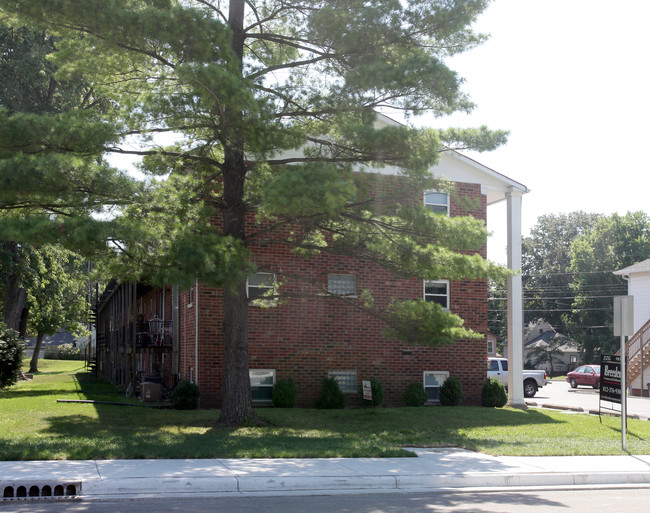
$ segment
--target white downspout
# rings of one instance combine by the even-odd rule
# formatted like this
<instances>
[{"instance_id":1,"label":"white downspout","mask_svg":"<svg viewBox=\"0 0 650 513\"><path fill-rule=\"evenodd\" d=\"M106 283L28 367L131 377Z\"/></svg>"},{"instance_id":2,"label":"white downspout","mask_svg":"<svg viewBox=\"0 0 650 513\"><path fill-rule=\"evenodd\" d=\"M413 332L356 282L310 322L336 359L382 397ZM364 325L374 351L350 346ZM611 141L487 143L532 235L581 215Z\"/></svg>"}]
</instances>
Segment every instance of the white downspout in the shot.
<instances>
[{"instance_id":1,"label":"white downspout","mask_svg":"<svg viewBox=\"0 0 650 513\"><path fill-rule=\"evenodd\" d=\"M515 407L525 407L523 391L523 289L521 272L522 254L522 229L521 225L522 211L522 191L511 188L506 194L507 204L507 260L508 268L517 272L515 276L508 278L507 287L508 304L507 313L508 339L508 356L509 368L508 379L509 405Z\"/></svg>"}]
</instances>

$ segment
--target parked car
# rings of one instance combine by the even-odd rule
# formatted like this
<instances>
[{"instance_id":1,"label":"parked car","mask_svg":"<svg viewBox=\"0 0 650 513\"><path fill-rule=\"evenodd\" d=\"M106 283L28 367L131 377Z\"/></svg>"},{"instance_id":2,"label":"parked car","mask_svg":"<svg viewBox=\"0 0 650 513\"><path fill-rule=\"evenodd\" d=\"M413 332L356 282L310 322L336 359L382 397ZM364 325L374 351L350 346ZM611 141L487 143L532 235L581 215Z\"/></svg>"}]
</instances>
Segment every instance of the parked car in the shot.
<instances>
[{"instance_id":1,"label":"parked car","mask_svg":"<svg viewBox=\"0 0 650 513\"><path fill-rule=\"evenodd\" d=\"M529 398L534 397L538 390L546 384L546 372L543 370L523 370L523 385L524 397ZM508 381L508 360L504 358L499 358L489 357L487 361L487 377L498 379L507 389Z\"/></svg>"},{"instance_id":2,"label":"parked car","mask_svg":"<svg viewBox=\"0 0 650 513\"><path fill-rule=\"evenodd\" d=\"M571 388L577 388L579 385L590 386L596 389L600 387L600 365L583 365L568 373L566 379L566 381L570 384Z\"/></svg>"}]
</instances>

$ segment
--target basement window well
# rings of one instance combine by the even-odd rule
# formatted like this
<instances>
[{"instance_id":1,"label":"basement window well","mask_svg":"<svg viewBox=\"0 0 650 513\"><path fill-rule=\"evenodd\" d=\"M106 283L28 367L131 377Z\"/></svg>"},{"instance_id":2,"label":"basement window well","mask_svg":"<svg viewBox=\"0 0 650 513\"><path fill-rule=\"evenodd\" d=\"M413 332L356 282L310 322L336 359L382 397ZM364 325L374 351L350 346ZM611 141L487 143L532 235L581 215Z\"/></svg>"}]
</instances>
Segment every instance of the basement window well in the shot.
<instances>
[{"instance_id":1,"label":"basement window well","mask_svg":"<svg viewBox=\"0 0 650 513\"><path fill-rule=\"evenodd\" d=\"M345 394L353 394L358 392L357 387L357 374L356 370L333 370L328 372L328 377L332 378L336 381L339 386L340 390Z\"/></svg>"},{"instance_id":2,"label":"basement window well","mask_svg":"<svg viewBox=\"0 0 650 513\"><path fill-rule=\"evenodd\" d=\"M249 370L249 374L251 385L251 393L253 402L260 403L272 403L272 392L275 381L275 369L253 369Z\"/></svg>"},{"instance_id":3,"label":"basement window well","mask_svg":"<svg viewBox=\"0 0 650 513\"><path fill-rule=\"evenodd\" d=\"M439 402L439 392L440 388L444 382L449 376L449 371L424 371L423 376L423 382L426 394L427 394L427 401L435 402Z\"/></svg>"}]
</instances>

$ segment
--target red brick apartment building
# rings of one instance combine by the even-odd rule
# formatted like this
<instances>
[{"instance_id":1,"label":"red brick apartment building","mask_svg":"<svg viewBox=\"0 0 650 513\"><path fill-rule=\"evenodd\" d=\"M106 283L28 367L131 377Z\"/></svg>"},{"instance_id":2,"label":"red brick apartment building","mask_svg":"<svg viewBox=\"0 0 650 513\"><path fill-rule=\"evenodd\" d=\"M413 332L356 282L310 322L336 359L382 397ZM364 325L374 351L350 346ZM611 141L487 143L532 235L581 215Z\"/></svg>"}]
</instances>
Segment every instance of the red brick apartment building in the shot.
<instances>
[{"instance_id":1,"label":"red brick apartment building","mask_svg":"<svg viewBox=\"0 0 650 513\"><path fill-rule=\"evenodd\" d=\"M463 340L441 348L413 346L385 336L383 322L326 293L353 296L366 289L371 292L378 307L385 306L393 299L423 298L438 303L464 318L466 327L487 335L487 283L483 281L425 281L400 278L370 262L327 254L306 258L294 255L286 246L255 246L254 260L261 272L249 277L249 365L254 405L269 405L272 386L279 379L291 377L298 386L298 407L312 407L320 391L323 377L334 377L347 397L347 405L361 404L361 380L376 377L383 383L386 406L403 405L403 395L409 382L422 382L432 403L436 403L438 388L449 375L458 376L462 383L466 404L478 404L486 373L487 340ZM152 288L142 284L115 283L105 291L98 309L96 349L99 374L130 390L136 379L160 381L169 388L185 377L197 383L201 391L200 406L206 408L219 407L221 398L222 358L222 291L197 283L191 290L180 290L176 287ZM455 182L457 195L423 191L417 201L423 201L432 209L451 216L470 215L486 221L488 205L528 192L524 186L458 153L446 152L433 172ZM267 299L254 299L276 284L280 286L283 300L269 306ZM390 170L373 171L372 177L380 182L395 180ZM290 279L295 275L310 276L310 282ZM263 272L265 268L280 270L277 275ZM521 221L509 215L508 223ZM486 257L486 245L479 252Z\"/></svg>"}]
</instances>

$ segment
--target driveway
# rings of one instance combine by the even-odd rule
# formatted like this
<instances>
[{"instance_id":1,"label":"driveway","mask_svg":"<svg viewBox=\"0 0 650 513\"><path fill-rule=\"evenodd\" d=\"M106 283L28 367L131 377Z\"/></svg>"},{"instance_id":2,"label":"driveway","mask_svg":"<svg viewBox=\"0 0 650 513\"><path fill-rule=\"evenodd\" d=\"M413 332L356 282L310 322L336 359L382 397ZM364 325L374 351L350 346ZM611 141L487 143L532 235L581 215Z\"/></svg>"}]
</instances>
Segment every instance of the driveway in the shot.
<instances>
[{"instance_id":1,"label":"driveway","mask_svg":"<svg viewBox=\"0 0 650 513\"><path fill-rule=\"evenodd\" d=\"M567 409L571 410L597 413L599 409L599 391L589 387L581 386L573 390L566 381L553 381L539 390L534 398L527 399L526 403L530 406ZM637 416L644 419L650 419L650 398L628 397L627 406L628 416ZM603 413L609 412L613 409L620 412L620 405L602 400L600 406Z\"/></svg>"}]
</instances>

